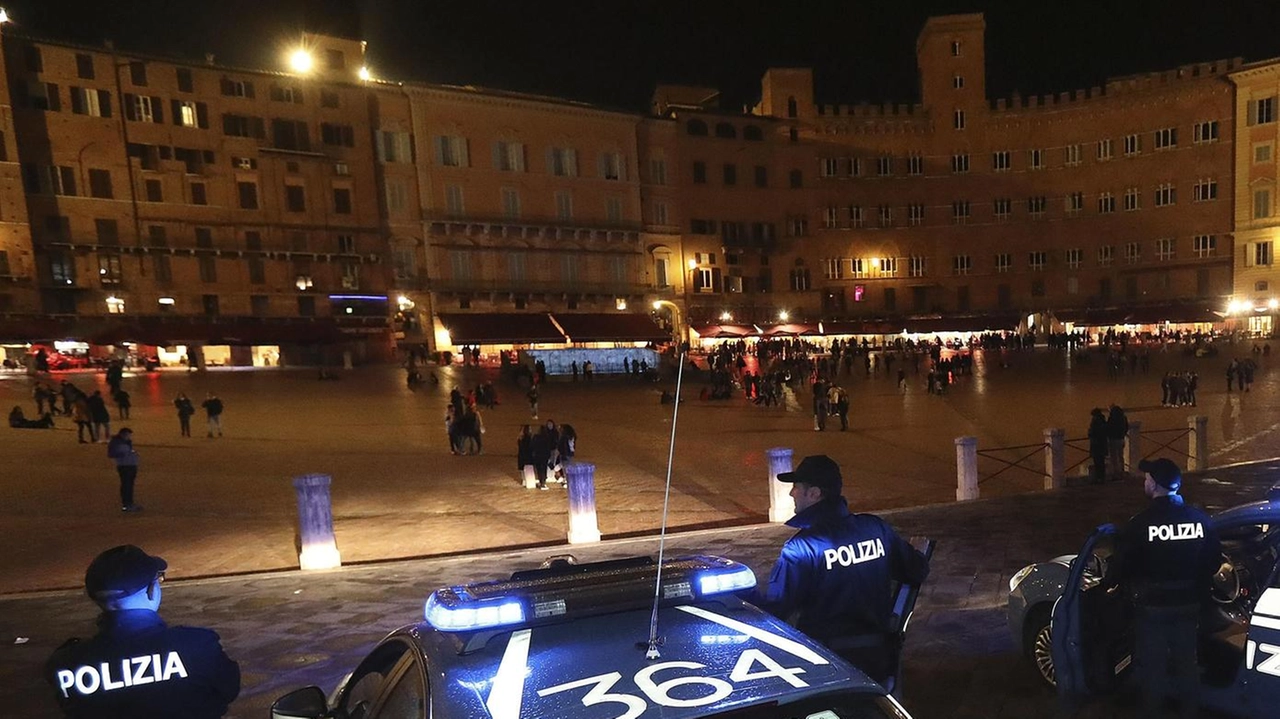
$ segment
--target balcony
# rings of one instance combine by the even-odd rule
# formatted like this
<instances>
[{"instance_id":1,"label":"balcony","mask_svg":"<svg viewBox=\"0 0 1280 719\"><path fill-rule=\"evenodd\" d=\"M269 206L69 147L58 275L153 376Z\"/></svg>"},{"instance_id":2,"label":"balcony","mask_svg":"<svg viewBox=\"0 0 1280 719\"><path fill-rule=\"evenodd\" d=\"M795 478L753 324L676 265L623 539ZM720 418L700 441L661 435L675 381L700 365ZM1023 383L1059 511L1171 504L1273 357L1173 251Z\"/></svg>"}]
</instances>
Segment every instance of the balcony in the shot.
<instances>
[{"instance_id":1,"label":"balcony","mask_svg":"<svg viewBox=\"0 0 1280 719\"><path fill-rule=\"evenodd\" d=\"M592 294L618 296L646 294L655 291L651 286L641 283L630 283L605 281L595 282L576 280L504 279L471 279L435 278L429 281L429 289L438 292L467 293L570 294Z\"/></svg>"}]
</instances>

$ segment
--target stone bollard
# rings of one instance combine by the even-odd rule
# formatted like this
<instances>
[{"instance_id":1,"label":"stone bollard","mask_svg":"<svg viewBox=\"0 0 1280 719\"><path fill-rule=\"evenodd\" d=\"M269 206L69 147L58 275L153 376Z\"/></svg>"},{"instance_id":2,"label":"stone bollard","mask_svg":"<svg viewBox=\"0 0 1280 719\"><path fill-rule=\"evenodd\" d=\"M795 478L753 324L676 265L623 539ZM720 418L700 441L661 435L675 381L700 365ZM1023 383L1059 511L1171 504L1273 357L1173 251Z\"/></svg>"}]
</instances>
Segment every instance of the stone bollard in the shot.
<instances>
[{"instance_id":1,"label":"stone bollard","mask_svg":"<svg viewBox=\"0 0 1280 719\"><path fill-rule=\"evenodd\" d=\"M957 465L957 488L956 495L957 501L977 500L979 496L977 461L977 438L968 436L955 438Z\"/></svg>"},{"instance_id":2,"label":"stone bollard","mask_svg":"<svg viewBox=\"0 0 1280 719\"><path fill-rule=\"evenodd\" d=\"M796 514L794 502L790 496L791 484L782 482L777 479L779 474L792 471L793 450L791 448L775 447L767 450L770 493L769 521L773 523L784 523Z\"/></svg>"},{"instance_id":3,"label":"stone bollard","mask_svg":"<svg viewBox=\"0 0 1280 719\"><path fill-rule=\"evenodd\" d=\"M1208 434L1207 429L1208 417L1200 415L1188 416L1189 440L1187 471L1205 471L1209 468Z\"/></svg>"},{"instance_id":4,"label":"stone bollard","mask_svg":"<svg viewBox=\"0 0 1280 719\"><path fill-rule=\"evenodd\" d=\"M1141 450L1141 432L1142 422L1138 420L1129 420L1129 428L1124 450L1124 469L1126 473L1132 473L1137 471L1137 467L1143 456Z\"/></svg>"},{"instance_id":5,"label":"stone bollard","mask_svg":"<svg viewBox=\"0 0 1280 719\"><path fill-rule=\"evenodd\" d=\"M340 554L336 544L332 517L330 495L331 476L322 474L309 474L294 478L293 483L297 496L299 523L300 552L299 556L300 568L306 570L335 568L341 566Z\"/></svg>"},{"instance_id":6,"label":"stone bollard","mask_svg":"<svg viewBox=\"0 0 1280 719\"><path fill-rule=\"evenodd\" d=\"M1064 453L1065 430L1060 428L1050 428L1044 430L1045 450L1045 463L1044 486L1045 490L1061 489L1063 485L1065 468Z\"/></svg>"},{"instance_id":7,"label":"stone bollard","mask_svg":"<svg viewBox=\"0 0 1280 719\"><path fill-rule=\"evenodd\" d=\"M565 466L567 476L569 508L569 519L568 540L570 544L597 542L601 541L601 534L598 528L594 482L595 465L590 463L571 462Z\"/></svg>"},{"instance_id":8,"label":"stone bollard","mask_svg":"<svg viewBox=\"0 0 1280 719\"><path fill-rule=\"evenodd\" d=\"M348 350L343 350L343 370L352 370L354 366L353 363L353 356L352 351Z\"/></svg>"},{"instance_id":9,"label":"stone bollard","mask_svg":"<svg viewBox=\"0 0 1280 719\"><path fill-rule=\"evenodd\" d=\"M522 477L523 487L526 489L536 489L538 485L534 465L530 464L525 464L522 469Z\"/></svg>"}]
</instances>

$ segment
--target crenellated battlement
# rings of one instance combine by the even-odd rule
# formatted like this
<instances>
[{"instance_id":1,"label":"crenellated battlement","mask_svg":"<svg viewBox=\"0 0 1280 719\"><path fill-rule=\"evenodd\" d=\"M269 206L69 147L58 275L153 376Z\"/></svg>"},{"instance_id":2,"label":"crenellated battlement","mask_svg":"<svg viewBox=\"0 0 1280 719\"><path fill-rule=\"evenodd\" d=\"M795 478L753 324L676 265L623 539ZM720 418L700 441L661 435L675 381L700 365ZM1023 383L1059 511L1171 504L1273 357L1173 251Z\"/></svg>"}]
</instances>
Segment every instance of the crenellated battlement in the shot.
<instances>
[{"instance_id":1,"label":"crenellated battlement","mask_svg":"<svg viewBox=\"0 0 1280 719\"><path fill-rule=\"evenodd\" d=\"M1241 57L1185 65L1169 70L1108 78L1105 85L1051 94L1024 96L1016 92L1009 98L996 98L988 107L993 113L1072 109L1102 102L1118 96L1130 96L1147 92L1165 90L1176 84L1213 77L1223 77L1241 67L1245 63Z\"/></svg>"}]
</instances>

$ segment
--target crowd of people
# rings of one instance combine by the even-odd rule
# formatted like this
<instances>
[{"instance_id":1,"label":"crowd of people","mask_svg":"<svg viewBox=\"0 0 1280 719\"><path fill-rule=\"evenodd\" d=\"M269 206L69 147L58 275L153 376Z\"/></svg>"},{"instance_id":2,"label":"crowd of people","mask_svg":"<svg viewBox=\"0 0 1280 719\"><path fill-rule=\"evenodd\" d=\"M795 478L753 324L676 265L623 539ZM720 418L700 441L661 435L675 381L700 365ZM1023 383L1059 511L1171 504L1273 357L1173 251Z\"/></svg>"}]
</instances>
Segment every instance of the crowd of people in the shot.
<instances>
[{"instance_id":1,"label":"crowd of people","mask_svg":"<svg viewBox=\"0 0 1280 719\"><path fill-rule=\"evenodd\" d=\"M516 454L518 475L523 482L531 475L539 490L548 490L548 480L564 486L567 481L565 467L573 458L576 452L577 431L569 424L557 425L555 421L549 419L535 431L529 424L523 425L517 437Z\"/></svg>"}]
</instances>

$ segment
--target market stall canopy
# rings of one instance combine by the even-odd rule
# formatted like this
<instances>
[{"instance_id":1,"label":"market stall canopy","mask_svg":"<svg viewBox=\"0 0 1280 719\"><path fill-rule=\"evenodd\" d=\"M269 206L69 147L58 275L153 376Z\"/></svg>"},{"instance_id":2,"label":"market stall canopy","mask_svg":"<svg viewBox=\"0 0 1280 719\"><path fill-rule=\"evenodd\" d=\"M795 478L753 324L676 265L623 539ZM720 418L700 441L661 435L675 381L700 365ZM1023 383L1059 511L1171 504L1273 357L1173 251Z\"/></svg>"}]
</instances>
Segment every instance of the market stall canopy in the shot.
<instances>
[{"instance_id":1,"label":"market stall canopy","mask_svg":"<svg viewBox=\"0 0 1280 719\"><path fill-rule=\"evenodd\" d=\"M553 313L553 319L571 342L659 342L671 341L671 332L661 328L647 315L620 313L558 313Z\"/></svg>"},{"instance_id":2,"label":"market stall canopy","mask_svg":"<svg viewBox=\"0 0 1280 719\"><path fill-rule=\"evenodd\" d=\"M901 323L893 323L885 321L871 320L864 321L854 320L833 320L820 322L818 328L824 336L863 335L878 335L895 334L901 331L902 327Z\"/></svg>"},{"instance_id":3,"label":"market stall canopy","mask_svg":"<svg viewBox=\"0 0 1280 719\"><path fill-rule=\"evenodd\" d=\"M449 332L451 343L455 345L484 344L508 344L561 343L566 340L546 313L457 313L459 314L440 314L440 321Z\"/></svg>"},{"instance_id":4,"label":"market stall canopy","mask_svg":"<svg viewBox=\"0 0 1280 719\"><path fill-rule=\"evenodd\" d=\"M909 318L902 323L907 333L920 334L950 332L978 332L1012 330L1019 324L1020 318L1015 315L1002 315L993 314L987 315L919 318Z\"/></svg>"},{"instance_id":5,"label":"market stall canopy","mask_svg":"<svg viewBox=\"0 0 1280 719\"><path fill-rule=\"evenodd\" d=\"M762 334L769 337L815 335L819 333L816 325L793 323L773 325L763 329Z\"/></svg>"},{"instance_id":6,"label":"market stall canopy","mask_svg":"<svg viewBox=\"0 0 1280 719\"><path fill-rule=\"evenodd\" d=\"M1222 314L1207 304L1187 303L1161 303L1157 304L1123 307L1090 308L1058 310L1053 313L1060 322L1072 322L1078 325L1089 326L1108 326L1130 324L1193 323L1209 323L1222 321Z\"/></svg>"},{"instance_id":7,"label":"market stall canopy","mask_svg":"<svg viewBox=\"0 0 1280 719\"><path fill-rule=\"evenodd\" d=\"M758 334L756 329L750 325L714 324L712 325L696 325L692 328L695 333L704 338L718 339L727 338L740 338L754 336Z\"/></svg>"}]
</instances>

